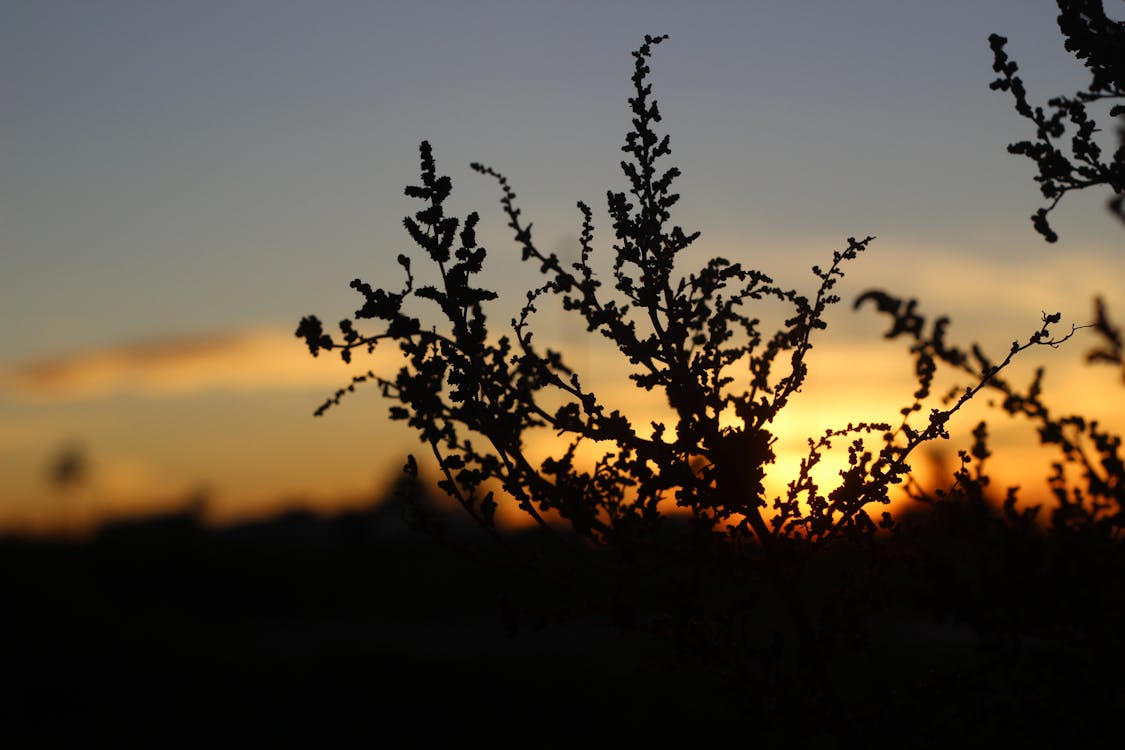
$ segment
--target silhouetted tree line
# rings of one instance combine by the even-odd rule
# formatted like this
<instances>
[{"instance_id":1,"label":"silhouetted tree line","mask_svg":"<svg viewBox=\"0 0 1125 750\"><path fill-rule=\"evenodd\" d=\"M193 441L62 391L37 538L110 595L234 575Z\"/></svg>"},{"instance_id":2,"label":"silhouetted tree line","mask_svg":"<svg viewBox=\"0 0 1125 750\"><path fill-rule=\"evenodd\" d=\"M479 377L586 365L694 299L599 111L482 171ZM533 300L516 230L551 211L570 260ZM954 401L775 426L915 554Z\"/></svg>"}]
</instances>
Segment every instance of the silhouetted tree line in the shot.
<instances>
[{"instance_id":1,"label":"silhouetted tree line","mask_svg":"<svg viewBox=\"0 0 1125 750\"><path fill-rule=\"evenodd\" d=\"M476 241L477 213L459 219L446 210L453 182L438 172L430 143L420 144L421 181L405 190L423 206L403 223L437 283L419 282L412 256L398 255L404 279L399 287L379 288L355 279L362 306L332 334L315 315L303 318L297 331L313 355L397 346L406 362L396 374L366 373L325 401L319 415L368 380L391 402L390 417L413 427L442 472L437 485L492 537L507 563L536 571L567 606L600 613L618 628L667 640L681 657L716 668L719 682L745 698L745 722L757 722L768 742L879 738L887 724L919 727L921 745L936 738L1057 735L1060 742L1097 729L1099 720L1122 708L1122 535L1125 482L1120 439L1093 418L1054 412L1044 394L1042 368L1026 386L1008 379L1008 366L1030 347L1062 345L1077 327L1059 331L1060 315L1044 313L1038 327L997 355L947 341L948 317L923 317L917 301L874 289L857 297L891 319L887 337L906 340L917 380L894 422L865 420L809 436L807 454L781 494L768 493L763 479L774 458L774 422L806 382L808 357L848 265L875 240L850 238L813 272L817 290L807 296L744 264L716 257L684 276L682 255L700 236L671 222L678 168L664 166L671 150L649 79L649 57L666 36L647 36L634 55L631 126L622 149L626 191L606 193L613 234L611 274L595 270L593 212L580 201L580 259L568 264L538 246L506 176L489 166L473 164L473 170L496 180L515 245L543 277L502 336L489 327L486 305L498 296L478 282L487 253ZM1009 147L1037 161L1042 192L1052 202L1033 217L1035 229L1054 242L1046 216L1066 192L1104 183L1117 194L1110 208L1120 214L1125 146L1104 162L1085 105L1122 96L1121 23L1106 18L1100 2L1060 2L1060 25L1069 48L1094 74L1089 92L1051 100L1052 116L1031 108L1000 36L991 37L998 87L1013 92L1018 112L1036 123L1036 139ZM947 490L926 491L913 478L921 448L946 438L956 413L984 391L993 395L1000 413L1028 421L1057 458L1045 469L1052 496L1041 506L1022 507L1017 487L998 492L989 475L989 426L979 422ZM562 353L534 340L530 321L552 299L613 345L630 367L635 387L663 393L673 418L641 426L603 400ZM500 502L515 502L542 529L535 546L517 545L493 523ZM1121 335L1099 300L1093 328L1104 341L1089 360L1121 364ZM527 454L530 436L548 431L560 437L560 449L537 465ZM816 481L813 471L833 449L846 453L847 465L830 484ZM964 382L931 407L939 370L960 376ZM915 500L915 510L896 518L885 510L897 487ZM416 502L409 518L440 537L444 528ZM789 311L775 330L758 317L773 305ZM1068 121L1076 128L1068 158L1057 145ZM902 662L933 657L932 669L905 670ZM578 460L580 449L593 445L598 456L589 466ZM405 473L416 481L418 465L411 456ZM375 321L375 332L360 332L362 321Z\"/></svg>"}]
</instances>

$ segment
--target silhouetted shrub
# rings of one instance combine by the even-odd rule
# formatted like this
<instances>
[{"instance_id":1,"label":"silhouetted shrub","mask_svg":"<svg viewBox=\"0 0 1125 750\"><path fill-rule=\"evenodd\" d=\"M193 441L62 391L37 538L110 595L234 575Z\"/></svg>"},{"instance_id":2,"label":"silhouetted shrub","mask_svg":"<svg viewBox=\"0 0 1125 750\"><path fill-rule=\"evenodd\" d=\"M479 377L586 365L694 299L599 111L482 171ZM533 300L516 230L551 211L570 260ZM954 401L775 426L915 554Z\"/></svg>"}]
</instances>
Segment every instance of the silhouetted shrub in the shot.
<instances>
[{"instance_id":1,"label":"silhouetted shrub","mask_svg":"<svg viewBox=\"0 0 1125 750\"><path fill-rule=\"evenodd\" d=\"M1031 218L1035 229L1049 242L1056 242L1058 237L1048 222L1048 215L1067 192L1105 185L1115 194L1108 202L1108 209L1125 223L1125 53L1125 21L1115 21L1107 17L1101 0L1057 0L1059 10L1058 25L1065 39L1065 47L1091 71L1091 80L1087 90L1048 99L1051 114L1045 114L1042 107L1031 108L1016 62L1009 60L1004 48L1008 40L997 34L990 34L989 40L994 56L993 70L1001 75L991 83L991 89L1012 92L1017 112L1035 125L1037 138L1009 144L1008 152L1033 159L1039 171L1036 180L1044 197L1051 201L1047 207L1038 209ZM1087 361L1120 365L1125 379L1125 365L1120 328L1110 321L1103 298L1095 298L1094 330L1106 343L1088 353ZM1120 145L1108 160L1093 137L1101 130L1087 111L1087 104L1117 102L1108 109L1108 116L1118 118L1117 132ZM1069 123L1074 129L1068 154L1059 146Z\"/></svg>"},{"instance_id":2,"label":"silhouetted shrub","mask_svg":"<svg viewBox=\"0 0 1125 750\"><path fill-rule=\"evenodd\" d=\"M356 278L363 305L331 335L315 315L303 318L297 331L313 355L335 350L349 363L354 350L396 345L406 362L396 375L367 372L318 408L320 415L368 380L391 402L390 418L406 421L432 453L442 474L438 485L523 565L539 570L576 604L601 611L619 625L669 638L687 655L719 663L749 683L772 685L777 706L799 694L801 704L831 705L850 690L831 676L867 648L871 616L883 607L893 561L910 555L891 550L876 532L896 525L884 506L907 477L921 446L947 437L950 419L985 388L1004 391L1008 412L1029 417L1066 452L1071 430L1094 442L1107 472L1119 446L1095 424L1052 417L1039 399L1038 380L1022 395L1000 378L1012 359L1032 346L1056 346L1074 333L1054 334L1060 315L1043 315L1040 328L994 361L976 347L967 353L945 342L946 318L928 327L912 302L875 290L859 297L893 318L889 337L910 336L918 384L893 423L874 421L843 425L807 439L808 451L783 494L770 495L763 480L774 459L774 422L807 380L807 358L847 265L874 240L849 238L825 266L812 266L818 287L811 297L782 286L762 271L717 257L684 276L676 266L699 235L670 222L679 169L661 166L670 152L669 137L658 132L661 115L648 81L650 54L666 37L647 37L634 54L632 126L622 146L627 190L606 195L614 233L612 277L595 271L593 211L581 201L580 260L569 265L538 247L505 175L478 163L472 169L499 182L502 208L523 259L537 267L545 282L530 291L507 336L495 336L485 310L498 295L477 282L487 254L476 240L477 213L458 219L445 209L453 181L438 172L430 143L421 143L421 181L405 191L425 206L403 224L440 281L424 286L415 276L414 257L397 256L406 280L400 288L376 288ZM638 389L663 392L673 418L641 426L600 398L565 355L533 341L531 318L550 299L581 320L589 333L605 337L632 368L629 377ZM1120 490L1089 473L1082 497L1059 497L1057 516L1066 527L1095 527L1120 508ZM516 546L493 522L501 502L515 503L553 537L532 550ZM970 380L942 406L923 413L941 363L959 369ZM958 497L972 497L987 481L967 466L987 453L983 426L959 476ZM817 483L812 472L833 448L847 453L847 465L829 487ZM536 465L528 454L528 437L545 429L559 436L559 450ZM769 331L757 315L772 305L788 309L781 327ZM1033 536L1012 500L999 520ZM584 444L599 454L589 466L577 458ZM377 321L374 333L360 332L357 321ZM416 522L440 533L419 514ZM405 470L418 474L413 456Z\"/></svg>"},{"instance_id":3,"label":"silhouetted shrub","mask_svg":"<svg viewBox=\"0 0 1125 750\"><path fill-rule=\"evenodd\" d=\"M994 55L993 70L1001 75L990 84L993 90L1011 91L1017 112L1035 125L1036 137L1008 145L1008 152L1032 158L1039 170L1036 180L1044 197L1050 201L1048 206L1038 209L1032 217L1033 226L1050 243L1059 239L1048 222L1048 215L1067 192L1106 185L1116 194L1109 202L1110 210L1125 222L1125 102L1110 106L1109 117L1119 118L1118 133L1120 145L1108 160L1093 137L1100 130L1086 109L1088 104L1125 99L1125 21L1115 21L1107 17L1101 0L1056 0L1060 11L1058 23L1065 40L1065 47L1084 63L1092 75L1087 91L1078 91L1072 96L1057 96L1048 100L1049 114L1029 104L1022 79L1016 75L1019 66L1005 53L1006 38L994 33L988 38ZM1069 126L1073 128L1068 154L1059 146Z\"/></svg>"}]
</instances>

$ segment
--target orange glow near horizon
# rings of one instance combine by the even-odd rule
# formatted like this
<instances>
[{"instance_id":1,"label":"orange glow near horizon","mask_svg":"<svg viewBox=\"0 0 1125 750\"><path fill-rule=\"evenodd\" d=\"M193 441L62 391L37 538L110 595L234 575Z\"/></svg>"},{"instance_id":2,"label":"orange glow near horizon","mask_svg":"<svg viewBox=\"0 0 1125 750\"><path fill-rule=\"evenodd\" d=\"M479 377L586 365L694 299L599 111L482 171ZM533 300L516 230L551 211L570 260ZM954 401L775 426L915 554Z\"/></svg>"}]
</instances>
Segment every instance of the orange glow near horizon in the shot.
<instances>
[{"instance_id":1,"label":"orange glow near horizon","mask_svg":"<svg viewBox=\"0 0 1125 750\"><path fill-rule=\"evenodd\" d=\"M840 429L851 423L884 421L896 428L901 420L900 409L910 403L915 384L910 376L908 359L891 345L875 345L818 351L819 370L814 366L806 386L768 427L775 437L775 461L767 468L764 483L767 503L786 495L788 483L798 474L800 462L808 456L808 438L818 439L829 428ZM960 464L957 451L969 451L972 445L971 430L981 421L988 422L990 452L986 472L992 481L987 494L999 503L1009 487L1019 487L1018 506L1023 507L1049 502L1046 479L1052 462L1060 459L1055 449L1038 445L1035 428L1024 420L1015 420L990 404L987 390L956 413L948 426L951 438L924 444L909 457L914 485L930 492L951 488ZM1047 399L1061 412L1091 415L1120 432L1125 428L1124 414L1105 414L1104 405L1119 399L1120 385L1110 371L1062 365L1056 368L1063 377L1055 383L1086 381L1088 387L1070 391L1062 401ZM824 497L839 485L841 472L848 468L848 447L855 438L862 437L866 449L876 456L882 444L882 430L834 439L810 474ZM669 437L674 434L672 409L659 403L660 397L638 391L632 394L617 391L608 402L633 418L634 425L648 425L654 420L667 424ZM567 441L543 430L527 448L533 464L566 451ZM888 505L872 504L864 508L876 523L884 511L896 516L913 503L903 485L891 485ZM519 529L535 525L535 520L509 502L497 511L497 524L504 528ZM606 449L588 441L579 447L577 465L588 470ZM924 426L930 409L943 406L938 398L931 398L909 421L916 430ZM724 413L719 420L722 427L738 427L735 416ZM669 500L664 507L667 514L688 514ZM1020 383L1030 367L1014 368L1013 382ZM853 400L840 400L840 389L853 396ZM776 514L770 507L762 511L767 520ZM835 377L846 366L847 378ZM944 393L943 387L934 387L934 393ZM643 436L651 430L638 430Z\"/></svg>"},{"instance_id":2,"label":"orange glow near horizon","mask_svg":"<svg viewBox=\"0 0 1125 750\"><path fill-rule=\"evenodd\" d=\"M4 502L0 506L0 530L36 534L86 531L110 519L181 509L203 497L202 518L210 524L224 525L298 509L328 514L374 505L391 485L407 453L416 454L429 481L437 477L428 450L400 423L387 422L386 403L371 386L360 390L319 420L310 414L330 391L348 381L337 358L311 359L296 340L280 332L254 332L221 339L115 349L7 372L0 380L17 405L0 425ZM810 378L773 425L775 461L766 474L767 499L782 494L807 450L807 439L861 420L897 422L898 409L909 402L913 386L909 359L896 344L877 341L867 344L819 345L810 356ZM1021 485L1025 504L1043 500L1050 452L1037 447L1033 429L987 407L986 393L951 422L952 440L932 443L925 454L913 456L916 478L926 487L949 485L958 450L970 447L969 431L981 418L990 421L994 458L988 467L999 496L1008 485ZM1115 374L1054 353L1046 385L1048 400L1061 412L1092 415L1121 432L1125 415L1105 407L1120 401L1120 383ZM596 352L597 376L583 381L610 409L618 409L640 427L658 419L673 429L672 415L661 394L633 388L615 354ZM67 488L49 487L46 468L62 436L85 446L92 469L82 485ZM846 464L848 439L837 440L813 473L823 493L830 492ZM548 429L527 436L527 454L534 464L562 451L566 445ZM511 503L502 503L496 518L502 528L518 528L535 522ZM581 448L580 465L592 465L602 452L592 443ZM384 356L359 364L386 372L396 364ZM866 436L869 449L879 449L878 433ZM1012 377L1022 383L1034 360ZM736 426L724 415L723 426ZM871 508L876 519L884 508Z\"/></svg>"}]
</instances>

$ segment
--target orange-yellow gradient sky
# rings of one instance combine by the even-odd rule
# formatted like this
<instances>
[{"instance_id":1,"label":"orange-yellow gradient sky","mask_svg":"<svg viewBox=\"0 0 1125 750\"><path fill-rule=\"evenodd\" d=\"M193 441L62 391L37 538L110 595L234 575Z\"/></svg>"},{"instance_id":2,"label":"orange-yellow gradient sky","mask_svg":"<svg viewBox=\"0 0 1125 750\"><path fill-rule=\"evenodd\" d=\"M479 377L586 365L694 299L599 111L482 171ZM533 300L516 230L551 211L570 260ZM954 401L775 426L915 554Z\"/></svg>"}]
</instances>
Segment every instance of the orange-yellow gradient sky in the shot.
<instances>
[{"instance_id":1,"label":"orange-yellow gradient sky","mask_svg":"<svg viewBox=\"0 0 1125 750\"><path fill-rule=\"evenodd\" d=\"M609 251L604 190L625 187L615 165L628 120L630 52L647 32L672 35L655 53L653 79L681 177L677 223L703 232L693 258L720 255L761 268L787 284L812 290L811 264L822 262L850 236L879 236L840 288L846 300L873 286L920 298L923 311L952 315L951 339L1000 353L1035 329L1042 309L1086 323L1094 293L1125 312L1125 231L1104 211L1105 194L1075 195L1056 211L1060 243L1048 247L1026 219L1040 203L1030 163L1005 153L1006 143L1030 135L1006 98L992 91L988 33L1003 32L1036 101L1083 86L1084 70L1063 50L1051 2L613 2L152 3L112 1L93 4L7 2L0 14L0 532L80 528L107 517L179 507L202 494L209 519L223 523L299 507L330 510L372 501L417 444L369 388L317 420L311 412L351 371L333 356L313 360L292 333L304 313L335 321L357 308L351 278L393 286L400 282L394 256L410 248L400 218L414 209L401 187L416 179L418 141L432 141L440 170L454 178L453 209L481 212L487 280L504 295L491 320L506 321L536 275L516 262L491 182L470 172L468 162L482 160L509 174L542 245L569 258L577 254L578 199L595 206L596 247ZM782 470L808 435L857 419L892 419L911 394L910 365L900 344L882 341L883 320L843 304L816 350L812 379L781 432ZM1020 372L1046 363L1050 403L1125 426L1120 373L1081 365L1092 339L1084 332L1063 348L1028 353ZM540 339L560 342L608 400L647 422L660 409L623 386L613 355L555 309L544 308L535 321ZM996 417L995 434L1007 452L1001 476L1039 492L1043 483L1028 429ZM69 450L85 457L82 480L62 488L48 482L50 465ZM393 355L357 359L356 369L394 367ZM965 414L957 427L964 432L979 415Z\"/></svg>"}]
</instances>

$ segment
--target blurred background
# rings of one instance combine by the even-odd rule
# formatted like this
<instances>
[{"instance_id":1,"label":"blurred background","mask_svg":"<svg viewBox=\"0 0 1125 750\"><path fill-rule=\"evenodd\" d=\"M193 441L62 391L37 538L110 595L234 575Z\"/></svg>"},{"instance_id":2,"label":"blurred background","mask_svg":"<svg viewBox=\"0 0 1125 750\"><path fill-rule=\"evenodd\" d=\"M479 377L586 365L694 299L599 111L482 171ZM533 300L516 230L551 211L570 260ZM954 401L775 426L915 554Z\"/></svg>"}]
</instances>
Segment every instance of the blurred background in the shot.
<instances>
[{"instance_id":1,"label":"blurred background","mask_svg":"<svg viewBox=\"0 0 1125 750\"><path fill-rule=\"evenodd\" d=\"M699 2L209 2L8 2L0 14L0 534L82 533L107 520L191 508L210 524L243 522L291 511L336 512L368 506L391 485L408 452L423 452L369 387L317 420L312 411L354 372L394 368L394 356L313 359L293 332L301 315L315 313L331 325L360 306L351 278L394 288L402 282L394 256L412 250L400 219L417 208L401 191L417 178L418 141L432 142L440 171L454 178L453 208L481 212L487 283L502 293L491 320L507 322L537 275L516 262L493 182L468 170L469 161L483 161L508 175L542 248L576 258L580 199L595 208L596 248L611 251L604 190L625 188L616 164L625 131L633 51L647 33L672 35L654 54L653 79L681 177L676 222L702 233L691 259L720 255L764 270L785 284L812 292L811 264L824 262L851 237L878 236L839 289L844 298L812 360L813 379L779 431L782 475L810 434L857 419L892 419L910 398L912 370L900 344L880 340L885 323L869 310L852 312L849 300L872 286L919 298L923 313L952 315L950 340L1001 354L1038 327L1041 311L1062 313L1064 323L1090 321L1095 293L1125 312L1125 267L1120 228L1104 209L1105 195L1072 195L1054 214L1061 242L1048 246L1027 219L1040 204L1031 161L1006 154L1006 144L1032 135L1005 95L991 91L990 31L1005 35L1035 102L1083 87L1089 76L1063 47L1051 2ZM1082 332L1062 349L1027 352L1021 373L1048 364L1048 400L1059 408L1121 420L1119 374L1082 367L1091 339ZM558 342L601 394L645 423L662 408L630 393L612 356L560 311L545 305L535 320L539 340ZM1043 477L1024 474L1034 437L1017 424L993 430L1010 452L997 474L1041 492Z\"/></svg>"}]
</instances>

